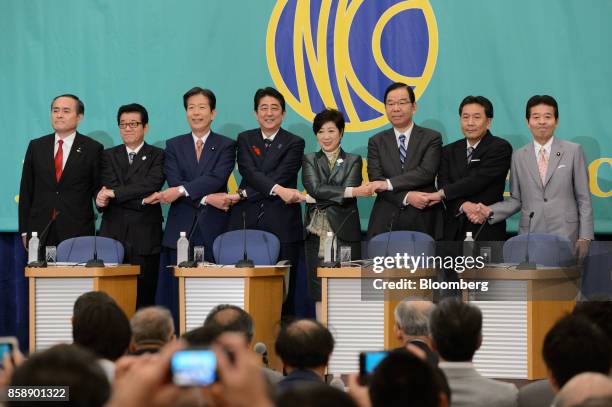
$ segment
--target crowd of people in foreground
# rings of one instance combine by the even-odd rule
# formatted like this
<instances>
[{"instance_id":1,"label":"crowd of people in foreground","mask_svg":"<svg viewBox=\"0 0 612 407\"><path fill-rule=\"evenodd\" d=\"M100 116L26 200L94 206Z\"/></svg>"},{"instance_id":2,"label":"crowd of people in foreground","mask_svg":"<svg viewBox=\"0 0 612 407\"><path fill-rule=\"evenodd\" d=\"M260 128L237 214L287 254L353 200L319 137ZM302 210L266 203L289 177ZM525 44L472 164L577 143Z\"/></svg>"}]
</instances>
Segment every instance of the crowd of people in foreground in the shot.
<instances>
[{"instance_id":1,"label":"crowd of people in foreground","mask_svg":"<svg viewBox=\"0 0 612 407\"><path fill-rule=\"evenodd\" d=\"M255 326L250 315L238 306L223 304L213 308L200 327L187 332L177 339L171 314L161 306L142 308L129 320L113 299L103 292L89 292L78 298L74 305L72 321L73 344L62 344L32 354L26 359L17 351L4 357L0 371L0 387L41 386L69 386L70 405L93 407L207 406L250 407L277 406L331 406L335 407L438 406L612 406L612 381L610 374L612 355L612 303L607 301L579 303L574 310L557 321L545 337L542 354L549 377L517 388L515 384L487 378L478 373L471 360L483 341L482 314L478 307L453 298L444 299L437 304L418 298L408 298L398 304L395 311L395 335L402 344L400 348L390 350L370 374L348 374L344 382L337 377L327 383L327 366L334 349L333 329L313 320L299 319L279 326L274 348L282 363L282 373L267 366L267 355L255 352L259 344L253 345ZM179 386L172 368L178 351L210 349L216 357L216 379L204 386ZM28 404L24 402L8 399L7 406Z\"/></svg>"}]
</instances>

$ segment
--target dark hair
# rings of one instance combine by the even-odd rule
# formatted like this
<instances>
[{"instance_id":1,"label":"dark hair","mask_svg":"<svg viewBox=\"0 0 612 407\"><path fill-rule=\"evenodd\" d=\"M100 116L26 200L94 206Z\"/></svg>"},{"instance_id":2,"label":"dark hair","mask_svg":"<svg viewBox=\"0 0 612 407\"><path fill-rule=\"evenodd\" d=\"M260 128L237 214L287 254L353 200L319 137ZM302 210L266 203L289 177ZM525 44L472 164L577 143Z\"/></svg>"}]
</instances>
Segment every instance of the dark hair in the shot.
<instances>
[{"instance_id":1,"label":"dark hair","mask_svg":"<svg viewBox=\"0 0 612 407\"><path fill-rule=\"evenodd\" d=\"M190 346L199 347L207 347L211 346L224 331L222 327L215 323L211 325L199 327L183 334L182 337Z\"/></svg>"},{"instance_id":2,"label":"dark hair","mask_svg":"<svg viewBox=\"0 0 612 407\"><path fill-rule=\"evenodd\" d=\"M388 86L385 91L384 96L383 103L386 103L388 94L389 93L394 90L402 88L406 88L408 92L410 101L412 103L414 103L416 98L415 97L414 90L408 85L404 83L399 82L395 82Z\"/></svg>"},{"instance_id":3,"label":"dark hair","mask_svg":"<svg viewBox=\"0 0 612 407\"><path fill-rule=\"evenodd\" d=\"M149 120L148 117L148 113L145 107L137 103L133 103L129 104L120 106L117 113L117 122L119 125L121 115L125 113L131 113L133 112L140 113L141 122L143 127L147 124Z\"/></svg>"},{"instance_id":4,"label":"dark hair","mask_svg":"<svg viewBox=\"0 0 612 407\"><path fill-rule=\"evenodd\" d=\"M183 96L183 104L186 111L188 104L188 99L193 96L200 94L204 96L208 99L210 110L212 111L216 109L216 97L212 90L199 87L194 87L186 92Z\"/></svg>"},{"instance_id":5,"label":"dark hair","mask_svg":"<svg viewBox=\"0 0 612 407\"><path fill-rule=\"evenodd\" d=\"M357 407L356 402L346 393L334 387L321 383L308 383L306 382L298 386L294 386L281 393L276 402L276 407L293 407L297 406L302 407Z\"/></svg>"},{"instance_id":6,"label":"dark hair","mask_svg":"<svg viewBox=\"0 0 612 407\"><path fill-rule=\"evenodd\" d=\"M51 109L53 109L53 105L56 100L61 97L66 97L74 99L76 101L77 109L77 114L79 115L83 115L85 111L84 103L75 95L71 94L61 94L63 95L56 96L52 101L51 105Z\"/></svg>"},{"instance_id":7,"label":"dark hair","mask_svg":"<svg viewBox=\"0 0 612 407\"><path fill-rule=\"evenodd\" d=\"M317 321L305 319L297 320L281 328L276 340L275 345L276 354L280 357L284 364L299 369L314 368L326 365L333 350L334 346L334 339L330 331L323 325Z\"/></svg>"},{"instance_id":8,"label":"dark hair","mask_svg":"<svg viewBox=\"0 0 612 407\"><path fill-rule=\"evenodd\" d=\"M440 389L432 367L426 362L406 350L395 350L385 357L375 369L370 378L369 395L373 407L409 407L413 406L424 407L438 407Z\"/></svg>"},{"instance_id":9,"label":"dark hair","mask_svg":"<svg viewBox=\"0 0 612 407\"><path fill-rule=\"evenodd\" d=\"M313 131L315 135L317 134L323 125L329 122L333 122L336 126L341 134L343 133L345 126L345 122L344 115L339 111L335 109L326 108L315 116L313 120Z\"/></svg>"},{"instance_id":10,"label":"dark hair","mask_svg":"<svg viewBox=\"0 0 612 407\"><path fill-rule=\"evenodd\" d=\"M493 106L490 100L483 96L473 96L471 95L464 98L461 103L459 107L459 116L463 115L462 114L463 106L470 104L477 104L483 107L485 112L485 116L488 118L494 118L494 113Z\"/></svg>"},{"instance_id":11,"label":"dark hair","mask_svg":"<svg viewBox=\"0 0 612 407\"><path fill-rule=\"evenodd\" d=\"M555 119L558 119L558 105L555 99L548 95L533 95L528 101L526 107L526 118L528 119L530 118L531 108L538 105L542 104L550 106L554 108L554 115Z\"/></svg>"},{"instance_id":12,"label":"dark hair","mask_svg":"<svg viewBox=\"0 0 612 407\"><path fill-rule=\"evenodd\" d=\"M604 333L595 325L584 317L572 315L566 315L557 322L545 336L542 352L544 360L559 388L563 387L572 377L583 372L597 372L607 375L609 374L612 355L610 344Z\"/></svg>"},{"instance_id":13,"label":"dark hair","mask_svg":"<svg viewBox=\"0 0 612 407\"><path fill-rule=\"evenodd\" d=\"M254 110L257 111L259 106L260 100L264 97L269 96L277 99L281 106L283 112L285 112L285 100L283 96L279 91L274 88L270 87L262 88L257 90L254 96Z\"/></svg>"},{"instance_id":14,"label":"dark hair","mask_svg":"<svg viewBox=\"0 0 612 407\"><path fill-rule=\"evenodd\" d=\"M109 382L104 372L91 353L86 350L74 345L60 344L41 352L36 352L15 370L11 378L10 386L69 386L69 405L79 407L94 407L103 406L110 397L111 389ZM17 401L10 401L8 406L22 406L27 404Z\"/></svg>"},{"instance_id":15,"label":"dark hair","mask_svg":"<svg viewBox=\"0 0 612 407\"><path fill-rule=\"evenodd\" d=\"M80 312L73 315L73 323L72 330L74 343L82 346L90 350L99 357L114 361L126 353L131 339L131 330L129 321L125 314L114 301L113 303L93 303L85 305Z\"/></svg>"},{"instance_id":16,"label":"dark hair","mask_svg":"<svg viewBox=\"0 0 612 407\"><path fill-rule=\"evenodd\" d=\"M229 304L220 304L212 309L207 316L204 322L204 327L211 326L216 323L222 327L225 332L236 332L243 333L246 337L248 343L250 343L254 335L254 323L252 317L245 311L241 308L237 306Z\"/></svg>"},{"instance_id":17,"label":"dark hair","mask_svg":"<svg viewBox=\"0 0 612 407\"><path fill-rule=\"evenodd\" d=\"M609 342L612 343L612 302L607 300L605 301L588 301L578 302L573 310L572 315L581 316L589 320L600 328L604 334L608 337Z\"/></svg>"},{"instance_id":18,"label":"dark hair","mask_svg":"<svg viewBox=\"0 0 612 407\"><path fill-rule=\"evenodd\" d=\"M85 307L91 304L116 303L114 299L105 292L101 291L89 291L79 296L76 300L73 307L73 318L77 317L82 311Z\"/></svg>"},{"instance_id":19,"label":"dark hair","mask_svg":"<svg viewBox=\"0 0 612 407\"><path fill-rule=\"evenodd\" d=\"M471 361L479 345L482 329L482 314L479 308L473 305L465 303L458 299L454 298L446 298L439 303L432 313L430 319L430 328L432 337L439 354L444 360L458 362Z\"/></svg>"}]
</instances>

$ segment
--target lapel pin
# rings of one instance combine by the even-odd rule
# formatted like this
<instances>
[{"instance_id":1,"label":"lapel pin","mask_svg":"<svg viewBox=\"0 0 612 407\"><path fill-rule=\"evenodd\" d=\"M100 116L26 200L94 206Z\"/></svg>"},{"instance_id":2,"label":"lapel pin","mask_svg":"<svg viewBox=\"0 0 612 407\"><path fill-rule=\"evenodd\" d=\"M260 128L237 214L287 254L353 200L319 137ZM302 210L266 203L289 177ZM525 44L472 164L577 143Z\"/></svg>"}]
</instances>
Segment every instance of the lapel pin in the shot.
<instances>
[{"instance_id":1,"label":"lapel pin","mask_svg":"<svg viewBox=\"0 0 612 407\"><path fill-rule=\"evenodd\" d=\"M77 153L81 153L82 152L81 147L77 147L76 151Z\"/></svg>"},{"instance_id":2,"label":"lapel pin","mask_svg":"<svg viewBox=\"0 0 612 407\"><path fill-rule=\"evenodd\" d=\"M212 146L211 149L211 151L214 151L215 150L215 146Z\"/></svg>"},{"instance_id":3,"label":"lapel pin","mask_svg":"<svg viewBox=\"0 0 612 407\"><path fill-rule=\"evenodd\" d=\"M282 148L282 144L279 144L277 148L280 149Z\"/></svg>"},{"instance_id":4,"label":"lapel pin","mask_svg":"<svg viewBox=\"0 0 612 407\"><path fill-rule=\"evenodd\" d=\"M560 152L557 152L556 155L559 156L561 155Z\"/></svg>"},{"instance_id":5,"label":"lapel pin","mask_svg":"<svg viewBox=\"0 0 612 407\"><path fill-rule=\"evenodd\" d=\"M339 168L341 166L344 160L342 158L338 158L336 162L336 164Z\"/></svg>"},{"instance_id":6,"label":"lapel pin","mask_svg":"<svg viewBox=\"0 0 612 407\"><path fill-rule=\"evenodd\" d=\"M145 156L144 156L141 158L143 161L146 160L147 157Z\"/></svg>"}]
</instances>

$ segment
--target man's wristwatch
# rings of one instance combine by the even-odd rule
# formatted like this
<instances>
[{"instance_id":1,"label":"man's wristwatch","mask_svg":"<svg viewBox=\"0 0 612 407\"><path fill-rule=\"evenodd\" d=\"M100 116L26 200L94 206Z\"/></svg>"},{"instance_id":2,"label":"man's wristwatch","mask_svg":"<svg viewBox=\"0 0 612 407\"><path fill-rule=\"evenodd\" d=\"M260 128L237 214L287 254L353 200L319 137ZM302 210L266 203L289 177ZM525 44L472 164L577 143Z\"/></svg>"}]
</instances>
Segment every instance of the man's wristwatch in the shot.
<instances>
[{"instance_id":1,"label":"man's wristwatch","mask_svg":"<svg viewBox=\"0 0 612 407\"><path fill-rule=\"evenodd\" d=\"M238 188L237 193L240 197L240 200L244 200L247 199L246 191L243 189L239 189Z\"/></svg>"},{"instance_id":2,"label":"man's wristwatch","mask_svg":"<svg viewBox=\"0 0 612 407\"><path fill-rule=\"evenodd\" d=\"M182 193L180 194L185 195L186 190L185 189L183 186L179 186L178 189L179 193Z\"/></svg>"}]
</instances>

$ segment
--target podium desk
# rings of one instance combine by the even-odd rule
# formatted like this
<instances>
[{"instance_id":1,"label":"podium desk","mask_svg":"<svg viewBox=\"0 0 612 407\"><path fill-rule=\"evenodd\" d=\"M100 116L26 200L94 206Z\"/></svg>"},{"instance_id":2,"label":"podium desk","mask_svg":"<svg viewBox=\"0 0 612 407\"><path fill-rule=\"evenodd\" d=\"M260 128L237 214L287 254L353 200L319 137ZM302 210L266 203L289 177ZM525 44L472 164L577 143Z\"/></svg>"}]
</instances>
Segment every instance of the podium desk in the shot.
<instances>
[{"instance_id":1,"label":"podium desk","mask_svg":"<svg viewBox=\"0 0 612 407\"><path fill-rule=\"evenodd\" d=\"M44 268L25 268L25 275L29 281L29 346L30 352L48 348L58 343L72 343L72 328L71 321L74 303L79 296L88 291L104 291L114 298L117 303L130 319L135 312L137 279L139 272L139 266L125 265L87 268L83 266L52 266Z\"/></svg>"},{"instance_id":2,"label":"podium desk","mask_svg":"<svg viewBox=\"0 0 612 407\"><path fill-rule=\"evenodd\" d=\"M263 342L267 348L271 367L281 369L281 363L274 352L275 333L278 329L283 301L284 291L283 284L285 275L288 271L288 266L258 266L251 268L236 268L232 266L211 266L207 267L187 268L174 267L174 274L179 280L179 304L180 334L202 326L206 317L213 307L223 303L236 305L242 308L252 316L255 324L255 332L252 343Z\"/></svg>"},{"instance_id":3,"label":"podium desk","mask_svg":"<svg viewBox=\"0 0 612 407\"><path fill-rule=\"evenodd\" d=\"M433 300L433 291L428 289L419 289L419 279L436 279L437 274L434 269L422 268L411 274L406 269L387 269L379 274L373 272L372 268L348 267L340 268L318 268L317 275L322 279L322 322L328 326L336 341L335 348L329 363L328 372L335 374L355 373L359 371L358 356L361 351L373 351L396 348L402 344L394 336L394 308L404 297L415 296ZM406 279L417 285L413 288L386 290L373 294L372 286L377 279L396 282Z\"/></svg>"},{"instance_id":4,"label":"podium desk","mask_svg":"<svg viewBox=\"0 0 612 407\"><path fill-rule=\"evenodd\" d=\"M545 335L559 318L574 308L578 290L581 267L541 267L535 270L517 270L515 266L498 266L492 265L481 269L467 270L458 277L466 280L485 281L489 283L488 292L471 292L464 294L470 302L475 304L481 309L483 316L483 344L474 357L474 363L479 372L487 377L532 380L546 378L546 367L542 358L542 348Z\"/></svg>"}]
</instances>

